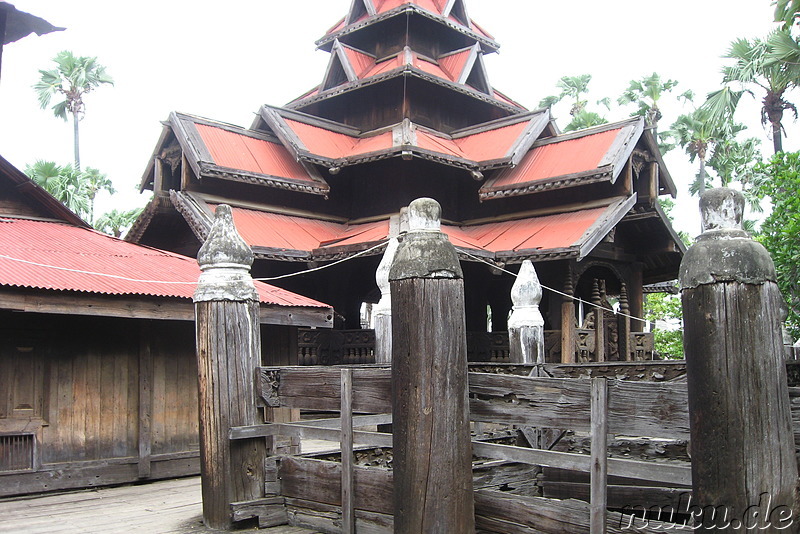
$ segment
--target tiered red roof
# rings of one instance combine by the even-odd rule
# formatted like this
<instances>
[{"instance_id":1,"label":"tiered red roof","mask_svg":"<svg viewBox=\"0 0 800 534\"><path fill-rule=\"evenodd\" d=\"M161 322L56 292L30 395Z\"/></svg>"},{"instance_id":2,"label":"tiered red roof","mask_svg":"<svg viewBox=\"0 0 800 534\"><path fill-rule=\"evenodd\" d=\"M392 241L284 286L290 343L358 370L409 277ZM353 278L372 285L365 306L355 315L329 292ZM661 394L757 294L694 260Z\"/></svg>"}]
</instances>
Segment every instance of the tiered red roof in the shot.
<instances>
[{"instance_id":1,"label":"tiered red roof","mask_svg":"<svg viewBox=\"0 0 800 534\"><path fill-rule=\"evenodd\" d=\"M627 213L633 199L615 199L610 205L556 214L549 214L515 220L469 225L443 225L442 230L448 235L455 246L467 250L507 256L525 252L545 254L572 250L577 255L588 241L601 238ZM294 251L301 251L313 256L323 257L336 252L337 247L362 245L364 249L389 238L389 220L360 224L338 223L297 216L233 207L233 218L244 240L257 251L269 249L272 253ZM210 204L208 208L215 211L216 205Z\"/></svg>"}]
</instances>

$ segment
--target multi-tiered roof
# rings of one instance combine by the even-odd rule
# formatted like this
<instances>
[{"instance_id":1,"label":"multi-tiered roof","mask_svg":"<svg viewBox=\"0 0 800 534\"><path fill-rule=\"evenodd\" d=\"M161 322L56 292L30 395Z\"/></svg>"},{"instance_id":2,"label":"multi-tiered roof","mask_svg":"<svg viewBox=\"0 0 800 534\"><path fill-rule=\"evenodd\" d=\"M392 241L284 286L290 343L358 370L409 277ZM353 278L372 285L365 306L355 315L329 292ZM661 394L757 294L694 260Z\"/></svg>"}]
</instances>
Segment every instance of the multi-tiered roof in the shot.
<instances>
[{"instance_id":1,"label":"multi-tiered roof","mask_svg":"<svg viewBox=\"0 0 800 534\"><path fill-rule=\"evenodd\" d=\"M603 249L602 257L643 265L642 281L657 282L675 277L683 248L655 199L676 190L649 128L638 118L562 135L548 109L529 111L491 85L483 57L499 49L493 37L470 19L464 0L354 0L347 15L316 43L331 56L320 85L283 107L263 106L249 129L180 113L171 113L141 185L155 191L155 198L129 235L130 239L191 254L206 236L216 204L232 203L237 225L267 271L305 268L301 265L277 268L273 262L317 262L355 254L385 240L392 230L391 218L413 199L428 195L443 204L446 231L461 251L511 265L528 258L580 261Z\"/></svg>"}]
</instances>

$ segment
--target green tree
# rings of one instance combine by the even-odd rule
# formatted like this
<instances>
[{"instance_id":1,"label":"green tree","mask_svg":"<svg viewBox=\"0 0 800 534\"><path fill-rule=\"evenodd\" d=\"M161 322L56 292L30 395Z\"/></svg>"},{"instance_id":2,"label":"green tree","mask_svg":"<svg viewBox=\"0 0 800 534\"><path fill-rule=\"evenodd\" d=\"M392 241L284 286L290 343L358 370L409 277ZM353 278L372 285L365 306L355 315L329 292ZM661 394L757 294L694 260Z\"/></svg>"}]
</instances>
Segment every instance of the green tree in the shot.
<instances>
[{"instance_id":1,"label":"green tree","mask_svg":"<svg viewBox=\"0 0 800 534\"><path fill-rule=\"evenodd\" d=\"M763 197L770 197L772 205L772 211L762 224L758 238L772 255L777 271L778 284L786 301L788 310L787 327L794 339L800 338L800 152L775 154L770 161L758 166L758 174L754 182L755 190Z\"/></svg>"},{"instance_id":2,"label":"green tree","mask_svg":"<svg viewBox=\"0 0 800 534\"><path fill-rule=\"evenodd\" d=\"M666 134L673 138L677 144L681 146L689 156L691 162L699 161L699 171L692 187L697 193L705 190L708 184L706 163L714 147L724 136L724 127L709 118L707 112L701 108L691 113L679 116Z\"/></svg>"},{"instance_id":3,"label":"green tree","mask_svg":"<svg viewBox=\"0 0 800 534\"><path fill-rule=\"evenodd\" d=\"M742 94L747 93L753 95L751 88L756 87L763 91L761 114L761 122L765 127L769 124L775 153L782 151L782 141L784 130L782 122L785 111L790 110L797 119L798 111L794 104L785 98L786 92L797 86L800 76L800 65L782 61L776 61L772 43L777 39L774 31L767 39L756 39L750 40L742 38L733 41L728 52L724 57L735 60L734 64L723 68L723 89L711 94L703 107L707 109L710 115L715 118L725 115L733 116ZM732 90L731 85L738 85L742 91Z\"/></svg>"},{"instance_id":4,"label":"green tree","mask_svg":"<svg viewBox=\"0 0 800 534\"><path fill-rule=\"evenodd\" d=\"M587 97L589 84L592 78L589 74L574 76L564 76L556 84L561 91L559 95L546 97L540 101L539 108L549 108L568 98L571 102L570 114L572 118L570 123L564 128L565 132L573 131L603 124L607 122L600 114L587 110L588 101ZM609 109L610 100L606 98L597 102Z\"/></svg>"},{"instance_id":5,"label":"green tree","mask_svg":"<svg viewBox=\"0 0 800 534\"><path fill-rule=\"evenodd\" d=\"M82 174L82 178L85 182L89 203L89 208L88 213L90 222L94 224L94 210L95 200L98 192L105 191L113 195L116 191L111 181L106 174L102 173L97 169L89 167Z\"/></svg>"},{"instance_id":6,"label":"green tree","mask_svg":"<svg viewBox=\"0 0 800 534\"><path fill-rule=\"evenodd\" d=\"M115 209L100 216L97 220L94 226L98 230L118 238L127 230L131 227L141 213L143 208L139 208L126 211L122 211Z\"/></svg>"},{"instance_id":7,"label":"green tree","mask_svg":"<svg viewBox=\"0 0 800 534\"><path fill-rule=\"evenodd\" d=\"M777 0L772 3L776 6L775 13L775 22L783 22L785 27L789 27L793 25L798 13L800 13L800 0Z\"/></svg>"},{"instance_id":8,"label":"green tree","mask_svg":"<svg viewBox=\"0 0 800 534\"><path fill-rule=\"evenodd\" d=\"M79 128L79 123L85 112L85 106L84 99L85 95L103 84L113 84L113 80L107 72L105 67L98 63L96 57L76 57L71 51L61 51L53 59L57 66L50 70L40 70L40 79L34 86L42 109L46 109L50 104L54 96L60 96L52 108L54 115L67 121L70 114L73 120L74 144L74 168L80 171Z\"/></svg>"},{"instance_id":9,"label":"green tree","mask_svg":"<svg viewBox=\"0 0 800 534\"><path fill-rule=\"evenodd\" d=\"M35 163L26 167L25 171L26 175L74 212L84 219L89 213L89 191L82 172L76 170L71 164L60 166L53 162L40 160Z\"/></svg>"},{"instance_id":10,"label":"green tree","mask_svg":"<svg viewBox=\"0 0 800 534\"><path fill-rule=\"evenodd\" d=\"M658 123L663 116L657 104L665 94L671 92L678 84L677 80L668 79L663 81L659 74L654 72L651 76L645 76L639 80L632 80L628 87L618 99L617 101L619 105L624 106L631 104L635 104L638 108L632 115L645 117L648 125L657 128ZM685 92L683 96L689 96Z\"/></svg>"},{"instance_id":11,"label":"green tree","mask_svg":"<svg viewBox=\"0 0 800 534\"><path fill-rule=\"evenodd\" d=\"M645 301L645 319L656 324L653 330L655 341L655 350L664 359L684 359L682 321L682 307L680 298L675 295L663 293L646 294Z\"/></svg>"}]
</instances>

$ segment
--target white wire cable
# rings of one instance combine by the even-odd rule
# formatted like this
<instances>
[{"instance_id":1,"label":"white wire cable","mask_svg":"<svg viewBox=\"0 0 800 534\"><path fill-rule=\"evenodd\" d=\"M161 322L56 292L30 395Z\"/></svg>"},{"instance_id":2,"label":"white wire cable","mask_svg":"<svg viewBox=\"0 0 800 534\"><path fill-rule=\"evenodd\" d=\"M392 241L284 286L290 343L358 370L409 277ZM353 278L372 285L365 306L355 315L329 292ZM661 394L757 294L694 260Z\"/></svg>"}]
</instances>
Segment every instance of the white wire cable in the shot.
<instances>
[{"instance_id":1,"label":"white wire cable","mask_svg":"<svg viewBox=\"0 0 800 534\"><path fill-rule=\"evenodd\" d=\"M197 281L188 282L178 281L149 280L137 279L111 274L62 267L40 263L0 254L0 258L20 263L39 267L80 274L103 277L137 283L175 285L196 285ZM254 278L254 281L269 282L294 277L324 270L339 265L370 253L386 245L389 240L384 240L376 245L349 257L338 260L329 264L289 274L272 277ZM542 285L542 288L556 294L591 307L607 310L624 317L647 324L649 322L666 325L666 329L677 330L670 324L665 321L650 321L621 312L605 308L555 289ZM483 263L512 276L518 277L518 274L503 268L483 258L468 253L459 248L459 253Z\"/></svg>"},{"instance_id":2,"label":"white wire cable","mask_svg":"<svg viewBox=\"0 0 800 534\"><path fill-rule=\"evenodd\" d=\"M4 255L0 255L0 259L4 259L28 265L68 272L109 278L136 283L157 284L188 285L196 285L197 281L188 282L184 281L147 280L131 278L119 275L70 268L40 263ZM265 282L288 278L323 270L346 262L367 254L384 246L388 243L388 239L370 248L346 258L337 261L332 263L311 269L274 277L262 278L256 278L253 280Z\"/></svg>"},{"instance_id":3,"label":"white wire cable","mask_svg":"<svg viewBox=\"0 0 800 534\"><path fill-rule=\"evenodd\" d=\"M584 304L588 306L613 312L615 314L646 324L650 322L657 324L667 325L667 329L674 330L683 330L673 328L673 326L667 322L658 320L654 321L650 321L619 311L609 309L557 290L541 284L542 288L556 294ZM470 254L459 248L459 253L484 263L500 271L511 275L517 278L518 274L505 269L494 264L483 258Z\"/></svg>"}]
</instances>

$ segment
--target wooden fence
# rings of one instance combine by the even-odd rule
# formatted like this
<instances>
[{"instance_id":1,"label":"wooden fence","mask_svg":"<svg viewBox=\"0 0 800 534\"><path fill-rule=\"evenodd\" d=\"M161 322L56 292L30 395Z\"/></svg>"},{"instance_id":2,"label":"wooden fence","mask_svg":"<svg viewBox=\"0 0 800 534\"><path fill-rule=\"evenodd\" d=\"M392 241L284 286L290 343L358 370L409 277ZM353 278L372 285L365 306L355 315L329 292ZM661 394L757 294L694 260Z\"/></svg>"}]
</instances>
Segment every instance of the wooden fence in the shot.
<instances>
[{"instance_id":1,"label":"wooden fence","mask_svg":"<svg viewBox=\"0 0 800 534\"><path fill-rule=\"evenodd\" d=\"M588 473L591 481L591 503L504 494L488 490L476 490L476 518L481 529L491 532L615 532L629 521L619 513L607 512L607 476L654 482L671 487L690 488L692 472L688 463L662 463L608 457L606 450L607 435L641 436L670 439L689 439L686 383L630 382L603 378L581 379L536 377L473 372L469 374L470 417L473 422L541 428L559 428L589 433L593 445L589 455L513 446L476 440L472 443L474 455L481 458ZM265 436L285 436L341 442L343 452L341 464L298 457L285 457L274 463L273 485L271 498L284 497L283 504L270 504L270 517L286 518L277 513L285 503L297 522L329 532L336 532L341 520L351 518L366 532L391 532L391 470L352 465L353 447L391 448L392 434L353 430L360 427L391 423L391 370L377 365L343 368L313 367L260 368L258 391L264 406L316 411L340 412L342 417L234 428L229 435L234 440ZM526 526L547 516L534 530ZM641 527L629 531L649 531Z\"/></svg>"}]
</instances>

